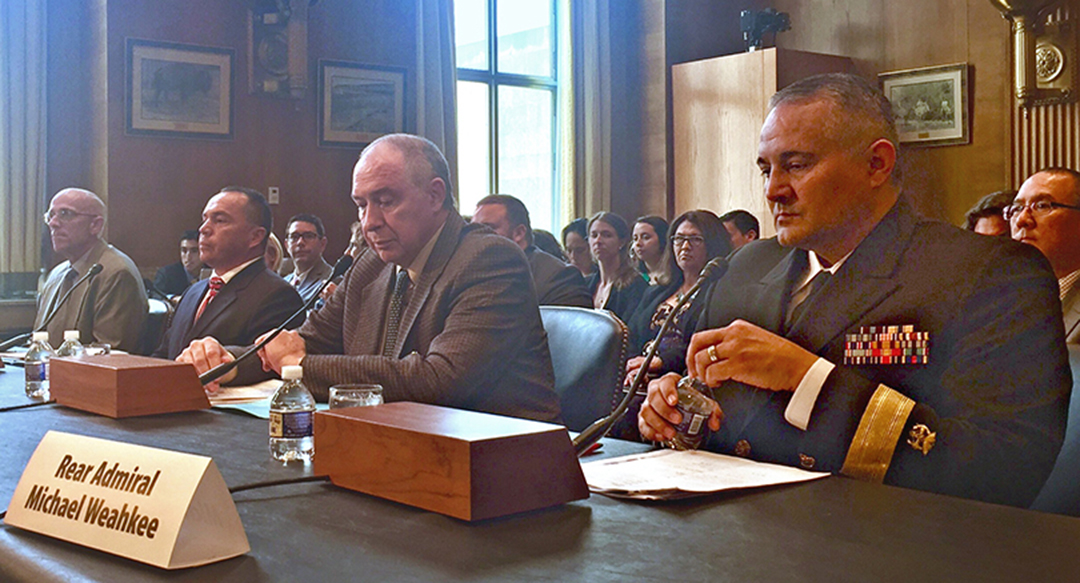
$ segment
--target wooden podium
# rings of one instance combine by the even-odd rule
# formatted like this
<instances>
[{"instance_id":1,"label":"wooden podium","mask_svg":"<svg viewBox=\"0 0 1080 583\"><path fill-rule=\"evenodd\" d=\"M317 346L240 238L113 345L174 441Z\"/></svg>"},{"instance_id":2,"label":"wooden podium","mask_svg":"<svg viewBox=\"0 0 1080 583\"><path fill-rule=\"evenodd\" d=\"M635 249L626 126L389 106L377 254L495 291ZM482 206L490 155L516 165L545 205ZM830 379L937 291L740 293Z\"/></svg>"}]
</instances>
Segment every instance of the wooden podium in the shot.
<instances>
[{"instance_id":1,"label":"wooden podium","mask_svg":"<svg viewBox=\"0 0 1080 583\"><path fill-rule=\"evenodd\" d=\"M193 365L162 359L131 355L107 354L91 356L52 358L50 362L50 393L59 405L117 418L206 409L211 407Z\"/></svg>"},{"instance_id":2,"label":"wooden podium","mask_svg":"<svg viewBox=\"0 0 1080 583\"><path fill-rule=\"evenodd\" d=\"M409 402L397 402L371 407L360 407L317 412L314 421L315 445L314 473L329 476L333 484L469 521L480 520L543 508L590 496L566 428L558 425Z\"/></svg>"}]
</instances>

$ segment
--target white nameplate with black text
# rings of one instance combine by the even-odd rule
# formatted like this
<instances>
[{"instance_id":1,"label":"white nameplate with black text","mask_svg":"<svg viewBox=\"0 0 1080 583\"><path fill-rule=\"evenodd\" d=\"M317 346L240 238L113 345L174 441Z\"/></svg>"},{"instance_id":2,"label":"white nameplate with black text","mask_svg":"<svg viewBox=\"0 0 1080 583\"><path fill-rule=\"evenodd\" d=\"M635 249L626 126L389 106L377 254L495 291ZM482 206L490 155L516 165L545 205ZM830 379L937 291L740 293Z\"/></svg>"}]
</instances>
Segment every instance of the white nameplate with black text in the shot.
<instances>
[{"instance_id":1,"label":"white nameplate with black text","mask_svg":"<svg viewBox=\"0 0 1080 583\"><path fill-rule=\"evenodd\" d=\"M49 431L41 440L20 478L5 518L7 524L167 569L176 569L206 564L247 553L251 549L227 486L211 458L54 431Z\"/></svg>"}]
</instances>

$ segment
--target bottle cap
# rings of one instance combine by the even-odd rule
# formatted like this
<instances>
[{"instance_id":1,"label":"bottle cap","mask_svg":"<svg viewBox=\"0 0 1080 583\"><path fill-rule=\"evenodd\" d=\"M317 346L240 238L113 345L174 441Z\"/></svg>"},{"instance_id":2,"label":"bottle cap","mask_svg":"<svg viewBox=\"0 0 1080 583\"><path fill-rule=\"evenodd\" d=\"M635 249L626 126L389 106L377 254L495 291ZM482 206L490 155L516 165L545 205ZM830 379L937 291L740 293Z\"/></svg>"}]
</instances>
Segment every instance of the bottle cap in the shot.
<instances>
[{"instance_id":1,"label":"bottle cap","mask_svg":"<svg viewBox=\"0 0 1080 583\"><path fill-rule=\"evenodd\" d=\"M32 333L32 342L48 342L48 331L37 331Z\"/></svg>"},{"instance_id":2,"label":"bottle cap","mask_svg":"<svg viewBox=\"0 0 1080 583\"><path fill-rule=\"evenodd\" d=\"M65 341L69 340L73 340L78 341L80 338L80 332L77 330L65 330L63 336Z\"/></svg>"},{"instance_id":3,"label":"bottle cap","mask_svg":"<svg viewBox=\"0 0 1080 583\"><path fill-rule=\"evenodd\" d=\"M303 378L302 366L296 365L286 366L282 367L282 378L285 380L297 380Z\"/></svg>"}]
</instances>

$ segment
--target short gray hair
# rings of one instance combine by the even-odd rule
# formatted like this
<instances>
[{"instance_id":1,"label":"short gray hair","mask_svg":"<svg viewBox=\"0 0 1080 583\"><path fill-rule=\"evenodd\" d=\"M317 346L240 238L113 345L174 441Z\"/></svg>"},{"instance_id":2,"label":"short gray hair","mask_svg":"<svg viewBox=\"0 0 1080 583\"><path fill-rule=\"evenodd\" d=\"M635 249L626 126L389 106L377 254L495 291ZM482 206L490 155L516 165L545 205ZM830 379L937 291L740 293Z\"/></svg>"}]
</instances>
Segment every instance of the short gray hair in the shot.
<instances>
[{"instance_id":1,"label":"short gray hair","mask_svg":"<svg viewBox=\"0 0 1080 583\"><path fill-rule=\"evenodd\" d=\"M385 135L368 144L361 152L360 159L368 152L381 144L387 144L403 154L415 184L421 186L432 178L439 178L445 183L446 195L443 206L448 209L455 210L455 205L450 177L448 162L437 146L429 140L423 137L410 134L398 133ZM425 161L430 170L430 174L422 174L415 164L421 159Z\"/></svg>"}]
</instances>

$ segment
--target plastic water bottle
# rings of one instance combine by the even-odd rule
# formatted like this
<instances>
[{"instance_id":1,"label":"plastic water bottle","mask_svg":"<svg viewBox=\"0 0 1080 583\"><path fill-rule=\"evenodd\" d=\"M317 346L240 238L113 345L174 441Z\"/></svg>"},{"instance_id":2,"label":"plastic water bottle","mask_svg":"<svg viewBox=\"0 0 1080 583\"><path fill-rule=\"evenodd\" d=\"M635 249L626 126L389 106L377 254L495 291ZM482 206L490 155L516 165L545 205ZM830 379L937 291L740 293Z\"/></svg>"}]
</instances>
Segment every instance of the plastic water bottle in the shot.
<instances>
[{"instance_id":1,"label":"plastic water bottle","mask_svg":"<svg viewBox=\"0 0 1080 583\"><path fill-rule=\"evenodd\" d=\"M707 395L712 393L708 386L699 380L684 376L679 382L677 388L679 400L676 409L682 414L682 421L675 427L676 431L675 437L667 442L668 447L679 450L695 450L699 448L708 431L708 420L713 410L712 403Z\"/></svg>"},{"instance_id":2,"label":"plastic water bottle","mask_svg":"<svg viewBox=\"0 0 1080 583\"><path fill-rule=\"evenodd\" d=\"M313 420L315 409L315 401L309 390L302 384L302 366L285 366L282 370L282 376L285 381L272 398L270 404L269 433L269 446L272 457L276 460L284 462L298 461L309 462L314 456Z\"/></svg>"},{"instance_id":3,"label":"plastic water bottle","mask_svg":"<svg viewBox=\"0 0 1080 583\"><path fill-rule=\"evenodd\" d=\"M48 331L33 332L32 342L25 356L25 393L30 398L46 400L50 398L49 388L48 361L55 354L48 342Z\"/></svg>"},{"instance_id":4,"label":"plastic water bottle","mask_svg":"<svg viewBox=\"0 0 1080 583\"><path fill-rule=\"evenodd\" d=\"M80 334L78 330L66 330L64 333L64 341L56 351L54 356L63 357L77 357L82 355L86 352L84 346L80 343L79 338Z\"/></svg>"}]
</instances>

